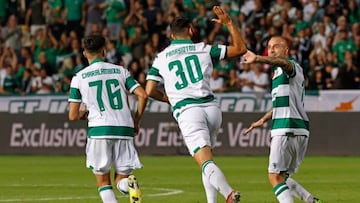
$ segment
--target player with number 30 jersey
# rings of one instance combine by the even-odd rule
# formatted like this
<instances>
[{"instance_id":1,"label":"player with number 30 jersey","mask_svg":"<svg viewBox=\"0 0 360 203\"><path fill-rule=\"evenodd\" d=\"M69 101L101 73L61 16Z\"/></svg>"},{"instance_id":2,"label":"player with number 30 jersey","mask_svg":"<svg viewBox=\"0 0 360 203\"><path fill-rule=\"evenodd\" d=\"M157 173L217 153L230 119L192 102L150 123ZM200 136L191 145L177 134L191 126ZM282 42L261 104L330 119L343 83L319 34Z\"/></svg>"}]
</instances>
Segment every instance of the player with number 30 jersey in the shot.
<instances>
[{"instance_id":1,"label":"player with number 30 jersey","mask_svg":"<svg viewBox=\"0 0 360 203\"><path fill-rule=\"evenodd\" d=\"M194 43L191 41L194 31L190 21L186 18L178 17L174 19L170 26L172 40L170 45L160 53L156 57L151 68L148 73L147 78L146 91L149 96L157 100L170 103L173 109L173 115L178 124L185 143L190 153L202 171L202 179L208 203L217 203L217 191L225 198L227 203L237 203L240 199L240 193L230 186L221 170L213 160L213 155L211 149L215 146L217 134L222 122L222 115L214 96L210 87L210 80L214 65L214 62L227 58L238 57L246 52L246 48L242 37L238 28L233 24L229 15L218 6L214 6L213 10L217 18L212 20L220 24L215 26L226 26L233 40L232 44L228 46L222 45L211 45L203 43ZM157 82L164 81L165 92L157 88Z\"/></svg>"},{"instance_id":2,"label":"player with number 30 jersey","mask_svg":"<svg viewBox=\"0 0 360 203\"><path fill-rule=\"evenodd\" d=\"M189 40L173 40L170 46L160 53L154 61L152 67L148 73L147 80L162 81L162 78L166 78L164 81L164 87L170 103L173 108L175 113L179 113L177 110L183 107L187 108L193 105L205 104L214 100L214 97L209 83L214 64L213 62L224 59L226 52L226 46L222 45L207 45L203 43L194 43Z\"/></svg>"}]
</instances>

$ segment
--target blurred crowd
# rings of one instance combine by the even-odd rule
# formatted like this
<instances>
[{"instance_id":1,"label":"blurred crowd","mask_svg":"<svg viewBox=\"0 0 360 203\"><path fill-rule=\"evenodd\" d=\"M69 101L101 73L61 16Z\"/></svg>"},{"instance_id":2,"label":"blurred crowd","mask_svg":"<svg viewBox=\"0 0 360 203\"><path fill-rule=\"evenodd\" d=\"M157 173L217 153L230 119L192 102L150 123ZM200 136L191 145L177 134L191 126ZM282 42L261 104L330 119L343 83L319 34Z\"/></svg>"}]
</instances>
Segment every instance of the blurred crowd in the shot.
<instances>
[{"instance_id":1,"label":"blurred crowd","mask_svg":"<svg viewBox=\"0 0 360 203\"><path fill-rule=\"evenodd\" d=\"M169 25L175 16L182 15L191 19L196 29L195 41L213 44L229 44L232 40L225 26L212 22L213 14L211 9L215 5L221 5L231 16L241 29L248 48L258 54L267 55L266 44L271 36L280 35L288 39L290 57L295 59L303 66L306 79L306 88L312 90L335 89L360 89L360 0L209 0L0 0L0 94L63 94L68 92L72 76L88 64L82 54L81 38L86 35L100 33L107 39L106 50L106 61L124 66L144 86L146 74L156 54L169 44ZM268 92L271 84L271 67L259 64L241 65L241 58L216 62L211 81L211 86L215 92Z\"/></svg>"}]
</instances>

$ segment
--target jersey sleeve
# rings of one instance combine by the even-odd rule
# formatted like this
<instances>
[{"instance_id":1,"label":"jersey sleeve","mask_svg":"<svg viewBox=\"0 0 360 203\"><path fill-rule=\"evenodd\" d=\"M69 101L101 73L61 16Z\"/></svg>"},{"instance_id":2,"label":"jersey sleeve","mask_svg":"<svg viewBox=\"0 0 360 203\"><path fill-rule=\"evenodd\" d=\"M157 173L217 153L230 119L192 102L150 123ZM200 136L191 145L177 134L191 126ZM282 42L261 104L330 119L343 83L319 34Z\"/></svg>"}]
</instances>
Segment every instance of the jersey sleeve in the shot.
<instances>
[{"instance_id":1,"label":"jersey sleeve","mask_svg":"<svg viewBox=\"0 0 360 203\"><path fill-rule=\"evenodd\" d=\"M76 75L72 78L70 88L68 101L71 102L81 103L82 99L81 98L81 94L79 88L79 77L80 76Z\"/></svg>"},{"instance_id":2,"label":"jersey sleeve","mask_svg":"<svg viewBox=\"0 0 360 203\"><path fill-rule=\"evenodd\" d=\"M159 69L156 67L159 67L161 65L159 61L159 58L155 58L155 59L152 66L149 70L147 74L146 80L151 80L159 82L163 81L162 80L162 78L159 72Z\"/></svg>"},{"instance_id":3,"label":"jersey sleeve","mask_svg":"<svg viewBox=\"0 0 360 203\"><path fill-rule=\"evenodd\" d=\"M296 76L296 73L301 71L303 71L298 69L300 69L299 67L301 66L297 65L297 63L292 59L286 59L291 63L292 67L292 72L287 76L290 78L292 78Z\"/></svg>"},{"instance_id":4,"label":"jersey sleeve","mask_svg":"<svg viewBox=\"0 0 360 203\"><path fill-rule=\"evenodd\" d=\"M125 78L126 78L125 82L125 86L127 90L131 93L138 87L141 85L130 75L130 74L128 70L124 69Z\"/></svg>"},{"instance_id":5,"label":"jersey sleeve","mask_svg":"<svg viewBox=\"0 0 360 203\"><path fill-rule=\"evenodd\" d=\"M210 55L213 60L218 61L224 59L226 56L226 46L224 45L212 45L210 51Z\"/></svg>"},{"instance_id":6,"label":"jersey sleeve","mask_svg":"<svg viewBox=\"0 0 360 203\"><path fill-rule=\"evenodd\" d=\"M4 80L5 82L4 78L5 78L3 74L0 73L0 87L4 87Z\"/></svg>"}]
</instances>

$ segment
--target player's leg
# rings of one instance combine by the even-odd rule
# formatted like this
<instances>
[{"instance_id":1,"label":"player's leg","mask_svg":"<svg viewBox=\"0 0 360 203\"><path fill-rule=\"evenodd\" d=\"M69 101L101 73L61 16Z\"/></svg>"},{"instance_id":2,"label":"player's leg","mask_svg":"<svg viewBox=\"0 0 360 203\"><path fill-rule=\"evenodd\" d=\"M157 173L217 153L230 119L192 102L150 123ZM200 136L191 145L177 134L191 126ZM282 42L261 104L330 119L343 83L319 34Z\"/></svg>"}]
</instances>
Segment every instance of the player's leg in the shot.
<instances>
[{"instance_id":1,"label":"player's leg","mask_svg":"<svg viewBox=\"0 0 360 203\"><path fill-rule=\"evenodd\" d=\"M115 182L119 191L123 193L129 193L131 203L142 203L142 197L140 188L136 178L134 175L131 175L133 170L142 168L142 165L140 161L132 139L130 140L124 139L126 140L119 140L115 141L113 150L114 158L115 178Z\"/></svg>"},{"instance_id":2,"label":"player's leg","mask_svg":"<svg viewBox=\"0 0 360 203\"><path fill-rule=\"evenodd\" d=\"M280 203L293 203L293 199L290 191L285 181L285 173L287 172L289 164L291 163L292 158L292 154L290 150L289 151L288 137L284 136L273 136L271 142L270 149L269 162L268 173L268 177L269 181L273 188L275 195Z\"/></svg>"},{"instance_id":3,"label":"player's leg","mask_svg":"<svg viewBox=\"0 0 360 203\"><path fill-rule=\"evenodd\" d=\"M208 175L207 177L203 171L201 172L202 176L202 181L204 186L206 197L208 203L216 203L217 199L217 190L210 181L208 177ZM213 129L209 127L210 141L210 145L212 149L216 142L216 137L220 126L218 124L216 125L212 125ZM218 120L218 123L221 123L221 112ZM198 165L201 167L199 164ZM209 158L208 160L210 160ZM212 158L211 159L212 161Z\"/></svg>"},{"instance_id":4,"label":"player's leg","mask_svg":"<svg viewBox=\"0 0 360 203\"><path fill-rule=\"evenodd\" d=\"M289 168L289 173L293 173L297 172L299 166L304 158L307 148L308 142L308 138L304 136L299 136L292 138L294 147L296 150L296 156L293 161ZM292 195L297 198L302 200L306 203L312 203L321 202L315 197L301 185L291 177L286 178L286 184L287 184L290 190Z\"/></svg>"},{"instance_id":5,"label":"player's leg","mask_svg":"<svg viewBox=\"0 0 360 203\"><path fill-rule=\"evenodd\" d=\"M202 171L205 181L203 181L204 187L206 191L208 202L216 202L216 196L213 192L217 191L212 189L218 189L219 193L223 195L227 203L238 202L240 197L240 192L234 191L227 181L223 173L213 160L211 149L208 145L200 149L194 154L194 158L197 164L201 167Z\"/></svg>"},{"instance_id":6,"label":"player's leg","mask_svg":"<svg viewBox=\"0 0 360 203\"><path fill-rule=\"evenodd\" d=\"M98 187L98 191L101 198L104 203L117 203L117 200L112 188L110 174L111 162L112 164L111 153L112 144L109 140L99 139L93 139L89 138L87 142L86 149L86 154L87 158L86 163L88 168L91 168L95 175Z\"/></svg>"},{"instance_id":7,"label":"player's leg","mask_svg":"<svg viewBox=\"0 0 360 203\"><path fill-rule=\"evenodd\" d=\"M284 177L283 173L278 174L274 173L269 173L268 176L269 181L272 186L273 186L273 190L275 194L276 197L280 203L292 203L294 202L289 189L285 181L285 177Z\"/></svg>"},{"instance_id":8,"label":"player's leg","mask_svg":"<svg viewBox=\"0 0 360 203\"><path fill-rule=\"evenodd\" d=\"M210 134L210 138L211 148L214 148L216 145L217 138L219 130L221 126L222 120L222 113L220 109L219 109L217 105L213 106L209 106L205 108L205 111L207 115L207 119L208 127ZM231 193L227 195L226 200L226 202L236 202L240 201L240 193L237 191L233 189Z\"/></svg>"},{"instance_id":9,"label":"player's leg","mask_svg":"<svg viewBox=\"0 0 360 203\"><path fill-rule=\"evenodd\" d=\"M117 200L111 184L110 173L106 173L108 174L95 174L98 187L98 191L103 203L117 203Z\"/></svg>"},{"instance_id":10,"label":"player's leg","mask_svg":"<svg viewBox=\"0 0 360 203\"><path fill-rule=\"evenodd\" d=\"M139 185L135 176L133 175L115 174L115 181L117 188L121 193L125 194L129 194L130 202L131 203L141 203L142 201L142 194Z\"/></svg>"},{"instance_id":11,"label":"player's leg","mask_svg":"<svg viewBox=\"0 0 360 203\"><path fill-rule=\"evenodd\" d=\"M216 203L216 189L226 198L232 193L232 189L227 182L224 175L218 166L214 163L211 149L211 145L210 134L208 126L207 115L203 107L193 107L182 112L178 118L179 126L184 137L184 140L188 148L190 153L194 158L199 167L202 169L203 183L207 197L208 202L212 203ZM217 111L217 118L221 123L221 112ZM219 126L221 124L216 124Z\"/></svg>"},{"instance_id":12,"label":"player's leg","mask_svg":"<svg viewBox=\"0 0 360 203\"><path fill-rule=\"evenodd\" d=\"M287 177L286 183L288 186L290 190L292 195L297 198L302 200L306 203L315 203L322 202L317 198L315 197L301 185L293 179L289 177L288 179Z\"/></svg>"},{"instance_id":13,"label":"player's leg","mask_svg":"<svg viewBox=\"0 0 360 203\"><path fill-rule=\"evenodd\" d=\"M216 203L217 201L217 191L215 187L211 184L207 176L203 173L202 174L202 180L206 196L207 200L207 203Z\"/></svg>"}]
</instances>

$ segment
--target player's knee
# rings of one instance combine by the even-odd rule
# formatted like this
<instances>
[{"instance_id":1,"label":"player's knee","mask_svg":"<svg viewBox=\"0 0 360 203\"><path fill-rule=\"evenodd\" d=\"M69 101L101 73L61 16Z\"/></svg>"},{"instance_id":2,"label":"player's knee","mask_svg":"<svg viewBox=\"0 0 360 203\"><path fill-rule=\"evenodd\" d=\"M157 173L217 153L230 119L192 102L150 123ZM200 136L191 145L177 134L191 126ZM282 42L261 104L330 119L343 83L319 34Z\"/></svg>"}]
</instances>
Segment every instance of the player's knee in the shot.
<instances>
[{"instance_id":1,"label":"player's knee","mask_svg":"<svg viewBox=\"0 0 360 203\"><path fill-rule=\"evenodd\" d=\"M212 161L213 159L213 157L212 152L210 147L206 146L202 148L198 148L200 149L194 153L194 158L197 163L199 167L202 167L204 163L206 163L208 161Z\"/></svg>"},{"instance_id":2,"label":"player's knee","mask_svg":"<svg viewBox=\"0 0 360 203\"><path fill-rule=\"evenodd\" d=\"M95 174L96 179L98 187L106 186L107 185L111 185L110 175L108 174Z\"/></svg>"},{"instance_id":3,"label":"player's knee","mask_svg":"<svg viewBox=\"0 0 360 203\"><path fill-rule=\"evenodd\" d=\"M284 174L280 173L280 174L273 173L269 173L268 175L268 179L271 185L274 186L278 185L280 183L285 182Z\"/></svg>"}]
</instances>

